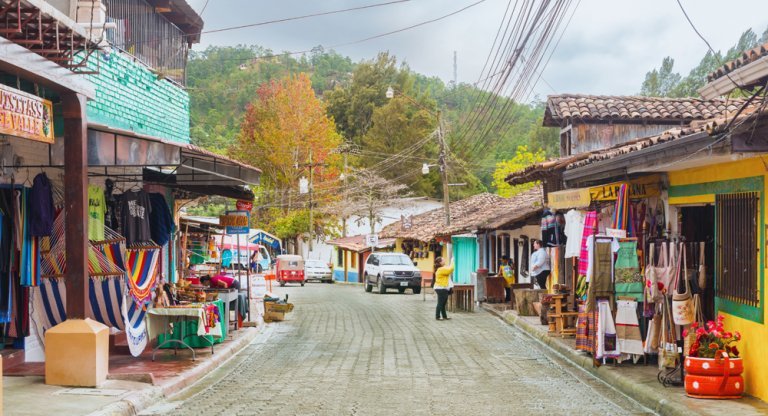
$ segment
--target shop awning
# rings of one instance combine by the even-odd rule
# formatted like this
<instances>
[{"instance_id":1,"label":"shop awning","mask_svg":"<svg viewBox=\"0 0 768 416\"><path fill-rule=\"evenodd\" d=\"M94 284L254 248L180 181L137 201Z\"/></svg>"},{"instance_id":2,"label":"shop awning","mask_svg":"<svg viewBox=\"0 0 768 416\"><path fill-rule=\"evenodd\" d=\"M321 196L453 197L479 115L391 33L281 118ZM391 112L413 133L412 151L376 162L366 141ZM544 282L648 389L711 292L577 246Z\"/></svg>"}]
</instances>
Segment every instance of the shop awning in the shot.
<instances>
[{"instance_id":1,"label":"shop awning","mask_svg":"<svg viewBox=\"0 0 768 416\"><path fill-rule=\"evenodd\" d=\"M253 200L254 196L248 185L259 185L262 170L222 155L217 154L191 144L172 142L150 137L138 137L119 131L98 127L88 129L88 163L91 170L103 171L102 176L118 175L125 176L124 170L130 168L143 168L136 178L147 183L154 183L203 195L218 195L235 199ZM50 148L50 166L63 166L65 138L57 138Z\"/></svg>"}]
</instances>

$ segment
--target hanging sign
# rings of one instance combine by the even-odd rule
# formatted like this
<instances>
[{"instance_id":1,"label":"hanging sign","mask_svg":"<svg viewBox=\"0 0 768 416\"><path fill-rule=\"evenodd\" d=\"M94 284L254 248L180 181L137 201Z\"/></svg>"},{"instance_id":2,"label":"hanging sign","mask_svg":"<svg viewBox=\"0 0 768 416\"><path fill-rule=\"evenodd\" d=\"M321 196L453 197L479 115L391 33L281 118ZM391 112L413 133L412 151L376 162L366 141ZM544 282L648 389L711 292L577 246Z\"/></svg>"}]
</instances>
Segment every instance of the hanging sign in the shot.
<instances>
[{"instance_id":1,"label":"hanging sign","mask_svg":"<svg viewBox=\"0 0 768 416\"><path fill-rule=\"evenodd\" d=\"M578 188L576 189L571 189L549 193L547 196L548 204L549 208L554 209L581 208L588 207L591 201L590 196L590 192L588 188Z\"/></svg>"},{"instance_id":2,"label":"hanging sign","mask_svg":"<svg viewBox=\"0 0 768 416\"><path fill-rule=\"evenodd\" d=\"M661 177L658 175L651 175L623 182L617 182L597 187L589 188L590 199L596 201L613 201L617 199L619 189L624 182L628 185L629 195L629 199L643 199L660 195L661 189L660 190Z\"/></svg>"},{"instance_id":3,"label":"hanging sign","mask_svg":"<svg viewBox=\"0 0 768 416\"><path fill-rule=\"evenodd\" d=\"M220 226L224 226L226 234L248 234L250 230L250 213L247 211L239 211L227 211L226 214L219 217L219 222Z\"/></svg>"},{"instance_id":4,"label":"hanging sign","mask_svg":"<svg viewBox=\"0 0 768 416\"><path fill-rule=\"evenodd\" d=\"M409 230L412 228L413 222L413 216L411 215L401 215L401 229L404 230Z\"/></svg>"},{"instance_id":5,"label":"hanging sign","mask_svg":"<svg viewBox=\"0 0 768 416\"><path fill-rule=\"evenodd\" d=\"M378 246L379 241L378 234L367 234L366 237L366 245L369 247L374 247Z\"/></svg>"},{"instance_id":6,"label":"hanging sign","mask_svg":"<svg viewBox=\"0 0 768 416\"><path fill-rule=\"evenodd\" d=\"M51 101L14 89L4 85L0 84L0 133L48 143L54 143L53 120L53 114Z\"/></svg>"},{"instance_id":7,"label":"hanging sign","mask_svg":"<svg viewBox=\"0 0 768 416\"><path fill-rule=\"evenodd\" d=\"M252 211L253 206L253 202L242 200L237 200L236 203L236 210L241 211Z\"/></svg>"}]
</instances>

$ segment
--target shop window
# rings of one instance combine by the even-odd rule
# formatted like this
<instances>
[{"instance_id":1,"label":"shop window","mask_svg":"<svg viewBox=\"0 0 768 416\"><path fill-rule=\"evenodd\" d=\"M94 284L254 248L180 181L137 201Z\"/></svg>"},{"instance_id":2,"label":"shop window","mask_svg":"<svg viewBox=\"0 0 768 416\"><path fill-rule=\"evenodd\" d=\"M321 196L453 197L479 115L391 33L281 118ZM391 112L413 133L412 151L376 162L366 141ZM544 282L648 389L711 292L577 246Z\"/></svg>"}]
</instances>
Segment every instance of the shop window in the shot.
<instances>
[{"instance_id":1,"label":"shop window","mask_svg":"<svg viewBox=\"0 0 768 416\"><path fill-rule=\"evenodd\" d=\"M759 197L757 192L745 192L740 193L716 195L717 226L716 235L717 242L716 289L717 296L723 299L754 307L759 307L758 260L758 233Z\"/></svg>"},{"instance_id":2,"label":"shop window","mask_svg":"<svg viewBox=\"0 0 768 416\"><path fill-rule=\"evenodd\" d=\"M342 248L337 248L337 265L341 267L345 266L344 265L344 250L340 249Z\"/></svg>"}]
</instances>

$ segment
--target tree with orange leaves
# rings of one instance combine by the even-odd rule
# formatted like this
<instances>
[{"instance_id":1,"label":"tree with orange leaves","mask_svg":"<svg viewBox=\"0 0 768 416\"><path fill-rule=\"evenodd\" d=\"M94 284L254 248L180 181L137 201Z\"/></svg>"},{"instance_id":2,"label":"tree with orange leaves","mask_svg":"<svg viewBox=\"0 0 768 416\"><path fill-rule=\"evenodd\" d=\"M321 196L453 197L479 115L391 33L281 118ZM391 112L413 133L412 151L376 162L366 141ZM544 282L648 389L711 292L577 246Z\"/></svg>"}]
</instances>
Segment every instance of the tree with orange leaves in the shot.
<instances>
[{"instance_id":1,"label":"tree with orange leaves","mask_svg":"<svg viewBox=\"0 0 768 416\"><path fill-rule=\"evenodd\" d=\"M298 196L299 178L309 176L308 165L311 150L315 188L329 188L331 181L336 181L340 173L340 156L331 152L341 144L342 140L336 129L334 121L327 116L325 105L315 95L308 75L303 73L264 83L258 90L256 99L247 106L237 143L229 150L232 156L263 170L261 193L268 196L270 206L280 206L284 212L302 206Z\"/></svg>"}]
</instances>

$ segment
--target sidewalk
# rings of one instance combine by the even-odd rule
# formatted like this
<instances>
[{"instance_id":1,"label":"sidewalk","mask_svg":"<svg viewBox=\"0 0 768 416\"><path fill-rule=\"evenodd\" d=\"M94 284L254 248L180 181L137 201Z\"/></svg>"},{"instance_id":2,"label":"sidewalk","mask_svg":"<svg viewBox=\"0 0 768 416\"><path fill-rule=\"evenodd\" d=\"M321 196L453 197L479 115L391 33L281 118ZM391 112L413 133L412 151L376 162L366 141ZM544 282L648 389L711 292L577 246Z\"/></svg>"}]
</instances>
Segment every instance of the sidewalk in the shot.
<instances>
[{"instance_id":1,"label":"sidewalk","mask_svg":"<svg viewBox=\"0 0 768 416\"><path fill-rule=\"evenodd\" d=\"M661 415L670 416L689 416L693 414L708 416L733 414L741 416L762 415L768 414L768 404L755 398L747 396L739 400L705 400L689 398L685 394L683 387L663 387L657 380L657 365L643 365L642 360L637 364L633 364L629 361L618 365L609 364L594 368L592 357L575 350L575 338L552 337L548 335L548 327L540 324L538 316L519 316L516 311L508 310L504 304L483 304L482 308L492 313L548 346L573 364L580 367L645 406Z\"/></svg>"},{"instance_id":2,"label":"sidewalk","mask_svg":"<svg viewBox=\"0 0 768 416\"><path fill-rule=\"evenodd\" d=\"M44 365L40 363L26 363L23 369L11 368L3 378L4 415L49 415L53 414L80 415L134 415L147 408L193 384L230 359L251 343L264 328L265 323L261 322L257 327L246 327L232 333L232 338L216 346L214 355L209 348L195 349L197 360L192 362L190 351L180 349L176 357L171 349L159 352L156 361L151 362L151 348L138 358L120 356L110 357L110 371L107 382L98 389L74 388L45 385L44 380ZM12 374L33 374L16 376Z\"/></svg>"}]
</instances>

